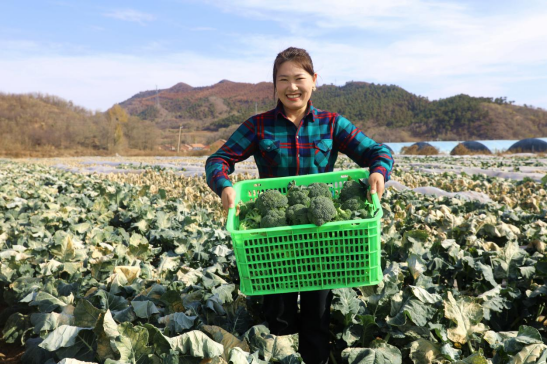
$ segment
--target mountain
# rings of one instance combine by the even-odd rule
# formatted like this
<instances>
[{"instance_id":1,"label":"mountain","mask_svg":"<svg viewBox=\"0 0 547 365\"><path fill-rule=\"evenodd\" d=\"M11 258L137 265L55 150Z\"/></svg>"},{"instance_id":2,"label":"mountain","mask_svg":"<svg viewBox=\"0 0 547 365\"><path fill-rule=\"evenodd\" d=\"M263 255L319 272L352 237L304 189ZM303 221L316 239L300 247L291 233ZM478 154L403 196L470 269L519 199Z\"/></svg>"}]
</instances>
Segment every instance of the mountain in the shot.
<instances>
[{"instance_id":1,"label":"mountain","mask_svg":"<svg viewBox=\"0 0 547 365\"><path fill-rule=\"evenodd\" d=\"M22 157L35 156L61 156L99 154L113 154L119 146L135 150L153 150L157 148L161 132L151 121L145 121L133 116L129 117L121 107L115 106L105 113L97 112L92 112L56 96L40 94L10 94L0 93L0 156ZM115 110L118 114L111 112Z\"/></svg>"},{"instance_id":2,"label":"mountain","mask_svg":"<svg viewBox=\"0 0 547 365\"><path fill-rule=\"evenodd\" d=\"M463 94L443 99L431 101L424 97L413 94L395 85L385 85L363 82L348 82L345 86L321 85L312 96L313 103L318 108L342 114L374 138L385 141L486 139L515 139L547 136L547 112L540 108L514 105L504 97L473 97ZM161 129L178 128L182 126L189 130L205 130L214 131L240 124L250 116L274 107L273 84L269 82L253 84L222 80L216 84L204 87L193 87L184 83L179 83L168 89L141 92L119 104L131 114L153 122Z\"/></svg>"}]
</instances>

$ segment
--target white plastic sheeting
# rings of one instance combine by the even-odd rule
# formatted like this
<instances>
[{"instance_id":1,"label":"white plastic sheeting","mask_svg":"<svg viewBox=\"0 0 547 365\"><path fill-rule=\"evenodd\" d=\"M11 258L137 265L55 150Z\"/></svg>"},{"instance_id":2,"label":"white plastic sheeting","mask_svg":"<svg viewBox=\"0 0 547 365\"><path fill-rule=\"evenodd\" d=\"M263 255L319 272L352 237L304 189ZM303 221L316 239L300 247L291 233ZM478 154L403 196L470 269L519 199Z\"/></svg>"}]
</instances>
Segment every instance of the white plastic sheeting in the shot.
<instances>
[{"instance_id":1,"label":"white plastic sheeting","mask_svg":"<svg viewBox=\"0 0 547 365\"><path fill-rule=\"evenodd\" d=\"M415 192L420 194L431 195L438 197L444 196L449 197L456 198L464 200L476 200L482 203L487 203L492 201L488 195L483 193L471 191L457 192L447 192L443 190L436 187L431 187L419 187L412 189ZM386 188L391 187L399 191L409 190L409 188L402 184L396 181L388 181L386 184Z\"/></svg>"}]
</instances>

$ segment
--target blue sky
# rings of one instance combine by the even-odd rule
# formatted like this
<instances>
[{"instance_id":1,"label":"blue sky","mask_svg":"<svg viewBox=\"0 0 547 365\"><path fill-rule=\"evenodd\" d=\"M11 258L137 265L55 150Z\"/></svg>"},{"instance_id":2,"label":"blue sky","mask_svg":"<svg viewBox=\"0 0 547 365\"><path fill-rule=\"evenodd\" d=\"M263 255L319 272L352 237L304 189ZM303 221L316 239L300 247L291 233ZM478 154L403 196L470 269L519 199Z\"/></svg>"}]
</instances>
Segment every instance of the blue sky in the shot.
<instances>
[{"instance_id":1,"label":"blue sky","mask_svg":"<svg viewBox=\"0 0 547 365\"><path fill-rule=\"evenodd\" d=\"M250 0L62 1L2 0L0 4L0 92L9 93L37 92L56 95L92 110L104 110L140 91L170 87L181 81L196 86L212 85L223 79L241 82L271 81L272 65L277 53L290 46L306 48L312 56L321 83L342 85L351 80L398 85L411 92L433 100L463 93L475 96L504 96L520 105L526 104L547 109L547 2L538 0L507 1L339 0L264 1Z\"/></svg>"}]
</instances>

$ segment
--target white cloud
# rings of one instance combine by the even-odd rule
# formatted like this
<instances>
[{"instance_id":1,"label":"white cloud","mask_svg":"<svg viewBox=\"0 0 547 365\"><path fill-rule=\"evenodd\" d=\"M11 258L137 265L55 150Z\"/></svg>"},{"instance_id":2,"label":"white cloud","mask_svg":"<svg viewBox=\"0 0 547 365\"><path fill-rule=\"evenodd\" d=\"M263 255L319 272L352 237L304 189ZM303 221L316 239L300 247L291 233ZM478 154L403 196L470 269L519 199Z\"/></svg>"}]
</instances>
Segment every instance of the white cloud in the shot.
<instances>
[{"instance_id":1,"label":"white cloud","mask_svg":"<svg viewBox=\"0 0 547 365\"><path fill-rule=\"evenodd\" d=\"M339 0L335 2L331 0L302 0L297 2L286 0L268 1L246 0L235 0L228 3L221 0L211 0L209 2L228 12L249 17L277 21L296 32L307 30L311 24L315 27L326 28L354 28L380 31L399 29L409 27L453 29L460 31L472 31L475 25L465 22L465 6L447 2L431 2L419 0L364 1L360 0Z\"/></svg>"},{"instance_id":2,"label":"white cloud","mask_svg":"<svg viewBox=\"0 0 547 365\"><path fill-rule=\"evenodd\" d=\"M175 46L162 40L146 43L139 50L142 56L103 53L68 57L62 55L75 54L76 46L52 43L47 45L24 41L0 41L0 90L7 92L45 92L66 98L86 107L104 109L141 91L169 87L180 81L195 86L211 85L223 79L241 82L271 81L273 59L277 53L290 46L304 47L312 55L320 83L343 83L351 80L400 85L411 92L435 99L465 93L475 96L505 96L518 102L547 107L547 101L543 95L547 87L547 49L544 45L547 34L547 8L530 3L518 13L500 12L482 17L463 5L444 2L427 2L422 0L370 1L345 0L340 2L303 0L299 2L278 1L236 0L229 5L218 0L213 3L231 13L277 22L290 31L281 34L265 35L253 30L233 36L235 43L218 44L211 37L211 49L225 47L227 56L208 56L195 52L168 52ZM131 10L109 13L114 18L143 23L155 20L154 16ZM511 86L533 84L538 93L516 94ZM349 40L338 37L337 32L352 32L354 36ZM205 26L189 29L196 31L206 31L215 29ZM141 51L162 50L162 57L153 57L155 53Z\"/></svg>"},{"instance_id":3,"label":"white cloud","mask_svg":"<svg viewBox=\"0 0 547 365\"><path fill-rule=\"evenodd\" d=\"M156 18L154 15L141 12L131 9L127 9L123 10L118 10L103 14L104 16L125 21L136 22L144 26L146 22L150 22L156 20Z\"/></svg>"},{"instance_id":4,"label":"white cloud","mask_svg":"<svg viewBox=\"0 0 547 365\"><path fill-rule=\"evenodd\" d=\"M105 110L114 104L125 100L141 91L154 89L156 85L161 89L170 87L179 82L184 82L194 86L212 85L223 79L255 83L267 80L270 72L269 63L255 59L236 60L209 58L190 52L185 52L162 57L161 59L151 59L115 54L108 54L75 57L57 56L27 57L23 59L0 59L0 92L16 93L40 92L59 96L92 110Z\"/></svg>"}]
</instances>

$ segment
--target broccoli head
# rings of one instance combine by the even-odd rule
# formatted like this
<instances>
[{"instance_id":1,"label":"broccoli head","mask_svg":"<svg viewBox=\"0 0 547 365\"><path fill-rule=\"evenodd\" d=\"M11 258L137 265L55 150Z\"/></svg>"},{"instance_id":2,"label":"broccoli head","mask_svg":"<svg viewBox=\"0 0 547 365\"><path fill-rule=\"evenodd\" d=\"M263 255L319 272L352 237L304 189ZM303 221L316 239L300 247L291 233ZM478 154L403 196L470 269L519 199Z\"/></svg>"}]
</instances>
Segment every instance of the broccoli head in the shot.
<instances>
[{"instance_id":1,"label":"broccoli head","mask_svg":"<svg viewBox=\"0 0 547 365\"><path fill-rule=\"evenodd\" d=\"M308 211L308 218L310 221L318 226L320 226L332 220L336 217L337 210L333 202L330 198L323 196L318 196L311 199L310 204Z\"/></svg>"},{"instance_id":2,"label":"broccoli head","mask_svg":"<svg viewBox=\"0 0 547 365\"><path fill-rule=\"evenodd\" d=\"M241 221L240 222L239 230L247 230L256 229L260 228L260 224L255 221L254 220L245 218Z\"/></svg>"},{"instance_id":3,"label":"broccoli head","mask_svg":"<svg viewBox=\"0 0 547 365\"><path fill-rule=\"evenodd\" d=\"M260 212L256 209L253 209L247 212L245 219L252 220L259 224L261 220L261 216Z\"/></svg>"},{"instance_id":4,"label":"broccoli head","mask_svg":"<svg viewBox=\"0 0 547 365\"><path fill-rule=\"evenodd\" d=\"M289 224L294 225L309 224L308 213L308 209L305 205L301 204L296 204L289 207L286 212L286 216Z\"/></svg>"},{"instance_id":5,"label":"broccoli head","mask_svg":"<svg viewBox=\"0 0 547 365\"><path fill-rule=\"evenodd\" d=\"M240 219L244 219L247 213L248 212L254 209L255 205L255 202L251 200L245 203L244 203L240 201L238 205L239 209L239 215Z\"/></svg>"},{"instance_id":6,"label":"broccoli head","mask_svg":"<svg viewBox=\"0 0 547 365\"><path fill-rule=\"evenodd\" d=\"M356 211L364 207L364 202L357 198L352 198L342 202L341 208L345 210Z\"/></svg>"},{"instance_id":7,"label":"broccoli head","mask_svg":"<svg viewBox=\"0 0 547 365\"><path fill-rule=\"evenodd\" d=\"M300 204L305 206L309 206L310 200L309 194L310 192L306 187L300 186L293 186L288 190L287 195L288 202L289 206Z\"/></svg>"},{"instance_id":8,"label":"broccoli head","mask_svg":"<svg viewBox=\"0 0 547 365\"><path fill-rule=\"evenodd\" d=\"M343 221L352 219L352 211L349 210L345 210L340 207L337 207L337 214L335 218L335 221Z\"/></svg>"},{"instance_id":9,"label":"broccoli head","mask_svg":"<svg viewBox=\"0 0 547 365\"><path fill-rule=\"evenodd\" d=\"M267 215L263 215L260 223L260 227L263 228L281 227L287 225L286 216L285 210L276 209L269 211Z\"/></svg>"},{"instance_id":10,"label":"broccoli head","mask_svg":"<svg viewBox=\"0 0 547 365\"><path fill-rule=\"evenodd\" d=\"M332 194L327 184L323 183L313 183L308 186L309 192L309 198L313 198L321 196L329 198L332 198Z\"/></svg>"},{"instance_id":11,"label":"broccoli head","mask_svg":"<svg viewBox=\"0 0 547 365\"><path fill-rule=\"evenodd\" d=\"M260 228L260 224L262 217L260 213L259 213L257 209L252 209L247 211L244 217L243 217L240 212L240 225L239 229L241 230L245 230L254 229Z\"/></svg>"},{"instance_id":12,"label":"broccoli head","mask_svg":"<svg viewBox=\"0 0 547 365\"><path fill-rule=\"evenodd\" d=\"M340 193L339 199L343 202L350 199L358 199L362 200L366 199L366 191L359 182L354 180L350 180L345 183Z\"/></svg>"},{"instance_id":13,"label":"broccoli head","mask_svg":"<svg viewBox=\"0 0 547 365\"><path fill-rule=\"evenodd\" d=\"M355 219L363 219L370 218L372 217L370 213L367 209L360 209L358 210L353 212L352 214L352 218Z\"/></svg>"},{"instance_id":14,"label":"broccoli head","mask_svg":"<svg viewBox=\"0 0 547 365\"><path fill-rule=\"evenodd\" d=\"M261 214L263 216L267 215L269 211L277 209L285 208L288 204L288 200L286 196L285 196L277 190L268 190L259 195L255 202L255 206Z\"/></svg>"}]
</instances>

